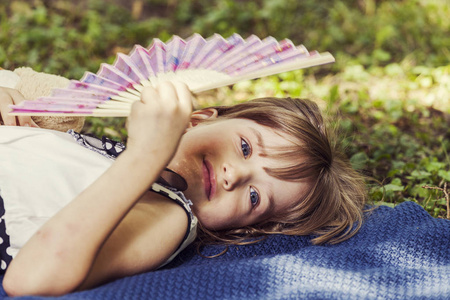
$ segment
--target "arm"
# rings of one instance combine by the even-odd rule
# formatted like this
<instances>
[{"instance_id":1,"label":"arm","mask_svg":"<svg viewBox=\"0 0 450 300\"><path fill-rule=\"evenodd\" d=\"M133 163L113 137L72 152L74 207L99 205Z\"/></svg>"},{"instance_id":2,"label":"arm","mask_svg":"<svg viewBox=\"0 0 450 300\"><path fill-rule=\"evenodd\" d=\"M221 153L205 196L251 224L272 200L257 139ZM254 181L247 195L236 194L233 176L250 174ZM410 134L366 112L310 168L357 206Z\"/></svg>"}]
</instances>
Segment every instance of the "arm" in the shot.
<instances>
[{"instance_id":1,"label":"arm","mask_svg":"<svg viewBox=\"0 0 450 300\"><path fill-rule=\"evenodd\" d=\"M119 257L124 253L125 249L117 249L121 237L127 237L127 230L133 232L129 235L138 239L139 222L126 217L140 199L144 197L143 203L149 203L146 192L151 183L155 181L161 171L169 162L187 125L191 111L191 96L185 85L164 83L155 89L147 88L143 91L141 100L133 104L132 111L128 121L129 138L127 148L109 169L88 188L46 223L27 243L8 267L3 284L6 291L12 295L37 294L56 295L72 291L85 282L84 286L91 286L104 280L108 272L102 271L109 254L116 255L112 258L115 264L113 277L121 275L118 270L127 265L130 269L124 274L132 274L140 271L141 265L138 258L144 257L141 253L136 260L129 256L121 262ZM159 262L172 253L167 253L181 238L176 237L158 252L158 244L152 248L156 253L157 260L147 259L142 263L146 269L157 266ZM171 217L177 218L182 209L176 210L171 205ZM157 210L153 207L148 209L158 216ZM152 221L146 224L163 227ZM155 231L151 231L147 236L152 236ZM140 247L134 247L132 253ZM128 265L135 262L135 266Z\"/></svg>"},{"instance_id":2,"label":"arm","mask_svg":"<svg viewBox=\"0 0 450 300\"><path fill-rule=\"evenodd\" d=\"M181 243L187 228L188 220L185 212L179 205L168 199L152 192L148 192L147 199L138 202L117 227L101 248L87 277L78 289L83 290L114 279L155 269L165 262L177 249Z\"/></svg>"}]
</instances>

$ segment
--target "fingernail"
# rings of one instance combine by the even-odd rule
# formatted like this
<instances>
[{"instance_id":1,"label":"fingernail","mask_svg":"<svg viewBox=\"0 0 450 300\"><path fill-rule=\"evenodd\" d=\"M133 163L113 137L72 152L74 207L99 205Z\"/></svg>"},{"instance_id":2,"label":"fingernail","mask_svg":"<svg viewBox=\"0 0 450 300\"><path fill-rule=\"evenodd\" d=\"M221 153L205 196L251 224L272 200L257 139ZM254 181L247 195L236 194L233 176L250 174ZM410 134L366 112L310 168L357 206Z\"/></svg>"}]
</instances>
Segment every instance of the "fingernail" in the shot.
<instances>
[{"instance_id":1,"label":"fingernail","mask_svg":"<svg viewBox=\"0 0 450 300\"><path fill-rule=\"evenodd\" d=\"M26 127L30 127L30 124L29 123L25 123L24 126Z\"/></svg>"}]
</instances>

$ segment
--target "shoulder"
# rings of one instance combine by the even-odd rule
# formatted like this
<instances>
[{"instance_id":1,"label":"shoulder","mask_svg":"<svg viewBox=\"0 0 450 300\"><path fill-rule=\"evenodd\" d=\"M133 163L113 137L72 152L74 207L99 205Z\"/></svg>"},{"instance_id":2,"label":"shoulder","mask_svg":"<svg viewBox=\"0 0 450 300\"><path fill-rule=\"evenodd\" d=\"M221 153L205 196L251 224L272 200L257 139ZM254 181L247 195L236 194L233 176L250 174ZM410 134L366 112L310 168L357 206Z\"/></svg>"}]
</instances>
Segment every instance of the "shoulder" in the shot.
<instances>
[{"instance_id":1,"label":"shoulder","mask_svg":"<svg viewBox=\"0 0 450 300\"><path fill-rule=\"evenodd\" d=\"M192 202L185 197L183 193L176 190L172 188L166 187L158 183L154 183L151 188L151 190L164 196L172 201L181 207L185 211L187 218L187 226L185 234L183 239L177 250L166 260L162 266L170 262L183 250L195 240L197 236L197 232L198 220L193 213L191 208Z\"/></svg>"}]
</instances>

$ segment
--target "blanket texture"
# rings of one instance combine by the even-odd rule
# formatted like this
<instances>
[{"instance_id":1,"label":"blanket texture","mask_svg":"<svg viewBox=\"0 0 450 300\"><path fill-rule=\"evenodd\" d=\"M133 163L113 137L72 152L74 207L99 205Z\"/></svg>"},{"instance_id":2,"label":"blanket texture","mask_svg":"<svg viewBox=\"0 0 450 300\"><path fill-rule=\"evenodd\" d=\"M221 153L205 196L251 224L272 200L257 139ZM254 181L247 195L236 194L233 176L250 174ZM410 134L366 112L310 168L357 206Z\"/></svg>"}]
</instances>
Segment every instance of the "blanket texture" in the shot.
<instances>
[{"instance_id":1,"label":"blanket texture","mask_svg":"<svg viewBox=\"0 0 450 300\"><path fill-rule=\"evenodd\" d=\"M92 290L73 293L59 299L450 299L450 220L434 219L418 205L412 202L405 202L394 208L382 206L369 213L361 230L355 237L337 245L314 246L309 243L312 237L272 236L257 244L242 246L231 246L227 253L219 257L210 259L199 256L193 247L188 248L168 266L160 270L118 280ZM203 255L211 255L222 251L223 247L209 246L202 250ZM22 299L45 299L37 297L22 297ZM5 294L1 291L0 296Z\"/></svg>"}]
</instances>

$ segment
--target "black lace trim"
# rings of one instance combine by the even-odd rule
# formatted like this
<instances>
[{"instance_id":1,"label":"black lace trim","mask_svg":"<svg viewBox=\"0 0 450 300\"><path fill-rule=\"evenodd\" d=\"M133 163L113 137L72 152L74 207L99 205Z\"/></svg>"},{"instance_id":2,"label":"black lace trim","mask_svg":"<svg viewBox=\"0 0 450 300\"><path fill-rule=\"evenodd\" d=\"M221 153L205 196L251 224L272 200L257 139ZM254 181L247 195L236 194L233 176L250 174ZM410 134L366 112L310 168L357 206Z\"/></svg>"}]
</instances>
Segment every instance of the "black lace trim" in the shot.
<instances>
[{"instance_id":1,"label":"black lace trim","mask_svg":"<svg viewBox=\"0 0 450 300\"><path fill-rule=\"evenodd\" d=\"M115 141L103 136L101 140L91 135L87 134L82 134L78 133L71 129L67 133L71 135L77 142L79 144L110 159L115 160L126 148L124 144L120 142Z\"/></svg>"}]
</instances>

